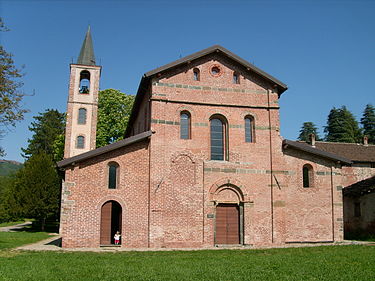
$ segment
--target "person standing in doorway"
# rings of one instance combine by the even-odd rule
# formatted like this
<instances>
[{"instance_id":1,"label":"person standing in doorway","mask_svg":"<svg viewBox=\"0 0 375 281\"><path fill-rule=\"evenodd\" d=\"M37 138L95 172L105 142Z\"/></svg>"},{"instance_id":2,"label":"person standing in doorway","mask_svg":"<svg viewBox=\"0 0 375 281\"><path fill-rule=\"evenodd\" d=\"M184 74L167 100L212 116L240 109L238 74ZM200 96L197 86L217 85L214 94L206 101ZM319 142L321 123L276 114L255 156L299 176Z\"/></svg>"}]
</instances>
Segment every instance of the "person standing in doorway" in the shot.
<instances>
[{"instance_id":1,"label":"person standing in doorway","mask_svg":"<svg viewBox=\"0 0 375 281\"><path fill-rule=\"evenodd\" d=\"M115 245L119 245L121 236L119 231L118 230L114 236Z\"/></svg>"}]
</instances>

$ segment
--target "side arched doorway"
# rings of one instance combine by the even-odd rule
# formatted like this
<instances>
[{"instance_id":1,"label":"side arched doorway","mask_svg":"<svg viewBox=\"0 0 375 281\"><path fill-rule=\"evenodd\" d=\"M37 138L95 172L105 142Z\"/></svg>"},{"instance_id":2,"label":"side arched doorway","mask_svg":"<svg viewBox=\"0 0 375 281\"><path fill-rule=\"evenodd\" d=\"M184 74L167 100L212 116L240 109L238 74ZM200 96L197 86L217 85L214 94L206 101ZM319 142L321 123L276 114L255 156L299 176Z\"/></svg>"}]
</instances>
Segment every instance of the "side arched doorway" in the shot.
<instances>
[{"instance_id":1,"label":"side arched doorway","mask_svg":"<svg viewBox=\"0 0 375 281\"><path fill-rule=\"evenodd\" d=\"M101 214L100 237L100 245L109 245L114 244L114 235L118 230L122 235L122 206L117 202L112 200L104 203L101 209Z\"/></svg>"}]
</instances>

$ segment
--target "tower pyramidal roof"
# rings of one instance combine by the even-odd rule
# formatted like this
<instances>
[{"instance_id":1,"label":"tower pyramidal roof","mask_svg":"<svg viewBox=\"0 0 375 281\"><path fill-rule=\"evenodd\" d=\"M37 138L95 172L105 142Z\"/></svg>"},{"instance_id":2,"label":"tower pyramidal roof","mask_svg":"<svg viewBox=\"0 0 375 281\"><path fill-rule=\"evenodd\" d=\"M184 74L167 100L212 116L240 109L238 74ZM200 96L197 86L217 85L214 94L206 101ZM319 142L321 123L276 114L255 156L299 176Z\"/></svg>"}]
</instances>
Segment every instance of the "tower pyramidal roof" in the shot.
<instances>
[{"instance_id":1,"label":"tower pyramidal roof","mask_svg":"<svg viewBox=\"0 0 375 281\"><path fill-rule=\"evenodd\" d=\"M84 40L81 48L79 56L77 60L77 64L88 65L95 65L95 58L94 53L93 46L90 29L90 26L89 26Z\"/></svg>"}]
</instances>

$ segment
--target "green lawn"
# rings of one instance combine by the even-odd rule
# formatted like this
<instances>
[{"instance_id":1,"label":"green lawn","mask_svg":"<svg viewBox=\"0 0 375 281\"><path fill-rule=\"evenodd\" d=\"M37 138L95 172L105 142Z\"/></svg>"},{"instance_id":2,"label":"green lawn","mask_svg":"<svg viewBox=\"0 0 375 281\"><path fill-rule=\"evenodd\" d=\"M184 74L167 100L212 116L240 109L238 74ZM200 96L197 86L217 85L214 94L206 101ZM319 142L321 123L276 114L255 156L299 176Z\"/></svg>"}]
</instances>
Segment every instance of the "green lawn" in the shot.
<instances>
[{"instance_id":1,"label":"green lawn","mask_svg":"<svg viewBox=\"0 0 375 281\"><path fill-rule=\"evenodd\" d=\"M37 232L21 231L19 232L0 232L0 250L10 249L11 248L15 248L22 245L29 244L51 237L45 232Z\"/></svg>"},{"instance_id":2,"label":"green lawn","mask_svg":"<svg viewBox=\"0 0 375 281\"><path fill-rule=\"evenodd\" d=\"M0 280L172 280L176 281L183 280L313 280L375 280L375 246L322 246L321 247L259 250L209 250L184 252L180 251L168 252L128 252L106 253L74 252L32 252L8 250L0 250ZM27 233L28 236L37 233Z\"/></svg>"}]
</instances>

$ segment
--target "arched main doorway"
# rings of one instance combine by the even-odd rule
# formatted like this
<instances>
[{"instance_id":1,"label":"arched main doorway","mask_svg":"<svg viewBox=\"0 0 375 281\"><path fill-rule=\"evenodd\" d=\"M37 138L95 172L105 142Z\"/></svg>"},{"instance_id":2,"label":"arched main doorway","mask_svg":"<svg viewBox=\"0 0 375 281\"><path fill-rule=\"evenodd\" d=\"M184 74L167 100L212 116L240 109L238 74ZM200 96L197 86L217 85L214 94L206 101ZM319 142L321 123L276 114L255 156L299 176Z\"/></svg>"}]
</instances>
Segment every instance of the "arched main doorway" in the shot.
<instances>
[{"instance_id":1,"label":"arched main doorway","mask_svg":"<svg viewBox=\"0 0 375 281\"><path fill-rule=\"evenodd\" d=\"M212 198L216 205L215 235L215 245L230 244L243 244L243 195L241 191L237 186L230 184L224 184L217 188L214 193Z\"/></svg>"},{"instance_id":2,"label":"arched main doorway","mask_svg":"<svg viewBox=\"0 0 375 281\"><path fill-rule=\"evenodd\" d=\"M100 245L109 245L114 244L114 235L118 230L122 235L122 207L118 202L111 200L104 203L101 209L101 215L100 238Z\"/></svg>"},{"instance_id":3,"label":"arched main doorway","mask_svg":"<svg viewBox=\"0 0 375 281\"><path fill-rule=\"evenodd\" d=\"M240 244L240 212L238 204L229 204L227 203L223 204L219 203L216 208L216 244Z\"/></svg>"}]
</instances>

